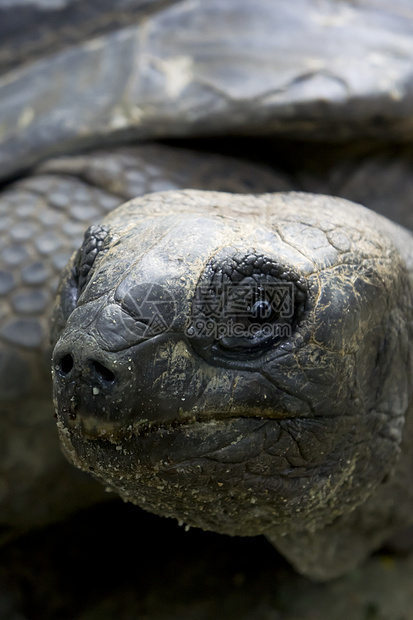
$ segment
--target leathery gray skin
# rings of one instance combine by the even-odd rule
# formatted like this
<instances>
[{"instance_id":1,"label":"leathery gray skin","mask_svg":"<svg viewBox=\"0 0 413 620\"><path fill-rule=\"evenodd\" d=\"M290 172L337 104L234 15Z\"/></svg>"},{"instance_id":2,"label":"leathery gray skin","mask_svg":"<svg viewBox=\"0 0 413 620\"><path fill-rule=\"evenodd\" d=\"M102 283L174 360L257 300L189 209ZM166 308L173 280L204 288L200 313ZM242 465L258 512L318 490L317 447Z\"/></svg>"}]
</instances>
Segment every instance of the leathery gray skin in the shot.
<instances>
[{"instance_id":1,"label":"leathery gray skin","mask_svg":"<svg viewBox=\"0 0 413 620\"><path fill-rule=\"evenodd\" d=\"M413 521L411 422L412 384L412 237L409 232L365 208L342 199L298 193L246 196L189 190L157 193L126 203L89 230L82 247L67 266L61 280L53 321L53 382L59 434L66 456L78 467L89 472L120 495L150 511L198 527L232 535L264 535L303 573L314 579L327 580L353 568L386 539ZM239 310L232 295L238 288L256 296ZM287 291L290 311L276 304L269 291ZM236 323L243 327L234 335L229 328ZM257 314L257 300L266 317Z\"/></svg>"}]
</instances>

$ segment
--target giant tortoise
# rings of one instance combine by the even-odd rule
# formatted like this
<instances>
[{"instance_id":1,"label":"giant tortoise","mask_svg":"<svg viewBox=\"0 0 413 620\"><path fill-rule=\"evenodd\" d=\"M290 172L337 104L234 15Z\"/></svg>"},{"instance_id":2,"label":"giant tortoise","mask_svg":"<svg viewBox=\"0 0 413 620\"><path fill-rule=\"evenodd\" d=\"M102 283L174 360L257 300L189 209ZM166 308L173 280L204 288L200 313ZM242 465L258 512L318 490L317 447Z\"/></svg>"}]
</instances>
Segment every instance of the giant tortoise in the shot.
<instances>
[{"instance_id":1,"label":"giant tortoise","mask_svg":"<svg viewBox=\"0 0 413 620\"><path fill-rule=\"evenodd\" d=\"M369 206L410 228L411 162L408 145L412 134L411 94L412 20L408 5L401 0L389 6L382 2L276 1L177 2L135 1L114 3L109 17L105 6L90 2L88 11L75 1L49 2L27 0L16 12L9 1L0 2L1 45L0 172L5 184L1 200L2 221L0 359L1 437L0 520L4 528L24 528L53 521L74 509L102 499L102 488L67 464L60 453L52 417L47 323L58 275L90 224L99 226L102 217L123 201L147 192L188 187L250 193L296 190L343 196ZM328 230L314 232L336 212L342 207L366 221L372 236L362 241L381 250L399 266L379 277L377 270L360 273L360 284L372 277L371 284L347 302L342 352L351 331L365 337L364 328L350 322L370 311L358 304L362 296L376 296L383 311L382 322L390 330L374 360L365 347L363 361L351 365L378 399L398 393L392 405L397 424L393 429L371 422L381 447L364 451L366 470L357 478L352 463L344 464L345 439L355 434L351 443L355 450L358 429L342 414L349 426L336 453L343 462L343 510L336 504L337 494L314 490L310 503L315 512L309 528L302 526L301 507L287 500L284 518L294 526L268 534L301 570L318 579L333 576L353 564L345 558L320 567L313 531L335 518L343 540L354 540L359 558L409 521L408 489L401 472L409 456L399 444L409 438L408 424L402 432L402 416L408 406L408 387L398 388L408 372L407 336L400 323L409 293L408 260L409 234L350 205L326 199L296 197L282 200L301 204L315 235L328 236ZM139 139L214 135L246 136L219 142L217 149L270 163L277 172L214 157L172 150L165 146L135 146ZM98 467L69 447L65 448L82 467L94 467L97 475L124 453L117 439L107 443ZM216 373L220 366L211 349L191 339L198 358ZM232 486L236 499L229 510L242 510L241 491L224 476L216 482L220 498ZM407 500L392 514L393 492L385 494L398 480ZM231 533L253 532L204 521L195 513L191 522ZM87 234L105 247L111 237L102 226ZM60 357L57 364L66 381L78 369ZM324 381L330 385L338 367L326 357ZM242 401L260 403L264 395L244 388ZM59 407L58 422L63 439L71 427ZM164 510L154 498L147 503L157 512L175 514L166 499ZM122 495L138 499L108 473L110 486L119 488ZM310 372L307 366L294 388L286 392L291 400ZM296 526L300 532L302 554L291 550ZM375 502L382 499L379 523L370 521ZM184 194L183 203L198 209L196 195ZM366 497L366 523L361 524L358 506ZM247 199L267 209L273 198ZM248 514L258 514L261 508L248 498ZM287 261L294 278L300 272L291 255ZM55 336L67 321L56 313ZM299 452L290 458L292 470L305 456ZM187 261L193 284L200 273ZM293 321L292 327L301 331L301 310ZM248 201L237 199L238 208L248 212ZM238 342L234 359L248 351ZM287 343L271 342L275 351L284 350ZM314 407L315 393L305 399L307 408ZM57 401L64 400L64 387L56 388ZM188 510L183 506L177 516L188 521ZM354 231L344 234L350 244L356 243ZM394 294L383 295L393 277ZM225 360L224 375L237 362ZM271 344L263 341L263 350L268 357ZM326 542L321 544L326 555L333 552ZM187 480L196 474L188 463ZM306 268L305 295L310 298ZM353 553L344 541L344 556ZM317 360L314 356L314 372L321 372ZM39 26L38 35L32 37L34 23ZM338 254L350 251L333 245ZM358 450L367 445L364 433ZM202 251L205 239L196 243ZM313 204L314 216L306 212ZM200 196L199 204L210 204Z\"/></svg>"},{"instance_id":2,"label":"giant tortoise","mask_svg":"<svg viewBox=\"0 0 413 620\"><path fill-rule=\"evenodd\" d=\"M295 192L254 196L189 190L155 193L125 204L87 231L83 244L64 271L53 318L53 378L59 433L65 452L73 463L98 477L128 500L161 515L172 516L184 523L229 534L248 535L264 534L309 577L329 579L350 569L388 537L413 523L411 420L412 401L411 372L413 234L358 205L340 199Z\"/></svg>"}]
</instances>

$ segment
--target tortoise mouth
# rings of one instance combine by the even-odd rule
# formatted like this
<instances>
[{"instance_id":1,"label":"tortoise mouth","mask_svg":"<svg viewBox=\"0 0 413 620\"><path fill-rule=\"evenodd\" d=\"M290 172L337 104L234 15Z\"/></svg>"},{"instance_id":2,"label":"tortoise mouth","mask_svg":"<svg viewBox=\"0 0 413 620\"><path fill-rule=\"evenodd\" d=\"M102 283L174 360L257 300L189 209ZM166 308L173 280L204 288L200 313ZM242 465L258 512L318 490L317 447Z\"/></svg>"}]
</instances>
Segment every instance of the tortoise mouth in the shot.
<instances>
[{"instance_id":1,"label":"tortoise mouth","mask_svg":"<svg viewBox=\"0 0 413 620\"><path fill-rule=\"evenodd\" d=\"M184 419L167 421L151 422L147 419L141 419L137 422L113 421L103 420L89 413L78 411L75 416L65 420L65 425L71 432L75 432L83 438L87 440L107 440L113 443L117 444L135 437L144 437L162 430L166 431L189 425L199 420L194 416Z\"/></svg>"},{"instance_id":2,"label":"tortoise mouth","mask_svg":"<svg viewBox=\"0 0 413 620\"><path fill-rule=\"evenodd\" d=\"M74 414L58 413L58 417L69 432L74 433L83 439L92 441L105 440L116 445L134 438L144 438L157 433L175 431L187 428L197 423L202 424L211 424L238 419L245 419L265 422L272 420L285 420L298 416L293 416L289 413L272 410L270 415L256 413L247 415L245 411L230 410L226 411L191 412L183 413L180 417L167 420L152 421L142 418L137 421L131 422L109 420L105 420L85 411L79 410Z\"/></svg>"}]
</instances>

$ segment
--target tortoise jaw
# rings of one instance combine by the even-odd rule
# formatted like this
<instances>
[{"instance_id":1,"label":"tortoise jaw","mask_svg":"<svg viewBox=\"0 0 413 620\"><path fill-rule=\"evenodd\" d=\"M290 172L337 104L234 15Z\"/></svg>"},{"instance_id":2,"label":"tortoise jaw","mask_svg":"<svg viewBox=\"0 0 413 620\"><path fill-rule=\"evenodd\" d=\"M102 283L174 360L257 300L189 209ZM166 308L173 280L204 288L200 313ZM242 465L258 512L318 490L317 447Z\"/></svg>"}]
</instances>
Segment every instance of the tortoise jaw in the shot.
<instances>
[{"instance_id":1,"label":"tortoise jaw","mask_svg":"<svg viewBox=\"0 0 413 620\"><path fill-rule=\"evenodd\" d=\"M238 410L198 412L194 411L180 412L180 416L169 420L152 421L143 417L135 421L125 422L125 420L105 420L80 409L75 414L59 413L58 418L63 426L69 433L73 433L87 441L94 441L103 440L115 444L119 444L132 438L140 438L164 431L175 431L181 428L186 428L196 423L205 424L241 418L259 421L272 420L284 420L292 417L290 413L272 410L270 416L265 412L252 412L248 415L245 411Z\"/></svg>"},{"instance_id":2,"label":"tortoise jaw","mask_svg":"<svg viewBox=\"0 0 413 620\"><path fill-rule=\"evenodd\" d=\"M179 419L160 422L152 422L145 418L140 418L138 421L126 423L123 421L105 420L80 410L73 416L69 417L65 416L62 421L65 427L70 433L74 433L86 440L92 441L101 440L106 440L114 444L119 444L134 437L144 436L162 430L168 430L177 428L181 426L186 426L199 420L193 415L188 415ZM205 419L201 421L209 421Z\"/></svg>"}]
</instances>

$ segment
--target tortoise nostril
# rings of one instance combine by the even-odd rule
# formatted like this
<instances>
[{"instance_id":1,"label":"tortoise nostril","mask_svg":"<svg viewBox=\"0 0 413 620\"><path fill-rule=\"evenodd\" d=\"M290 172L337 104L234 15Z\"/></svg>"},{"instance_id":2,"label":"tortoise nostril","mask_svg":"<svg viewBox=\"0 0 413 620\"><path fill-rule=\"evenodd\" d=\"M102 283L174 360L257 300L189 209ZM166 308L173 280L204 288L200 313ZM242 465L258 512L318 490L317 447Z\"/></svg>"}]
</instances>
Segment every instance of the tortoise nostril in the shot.
<instances>
[{"instance_id":1,"label":"tortoise nostril","mask_svg":"<svg viewBox=\"0 0 413 620\"><path fill-rule=\"evenodd\" d=\"M92 364L94 370L99 377L99 378L103 380L107 383L112 383L115 379L115 374L110 370L100 363L96 361L93 361Z\"/></svg>"},{"instance_id":2,"label":"tortoise nostril","mask_svg":"<svg viewBox=\"0 0 413 620\"><path fill-rule=\"evenodd\" d=\"M71 371L74 365L73 357L69 354L65 354L60 361L59 367L59 371L62 376L64 376L68 375Z\"/></svg>"}]
</instances>

